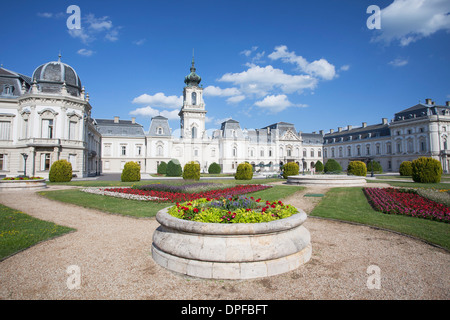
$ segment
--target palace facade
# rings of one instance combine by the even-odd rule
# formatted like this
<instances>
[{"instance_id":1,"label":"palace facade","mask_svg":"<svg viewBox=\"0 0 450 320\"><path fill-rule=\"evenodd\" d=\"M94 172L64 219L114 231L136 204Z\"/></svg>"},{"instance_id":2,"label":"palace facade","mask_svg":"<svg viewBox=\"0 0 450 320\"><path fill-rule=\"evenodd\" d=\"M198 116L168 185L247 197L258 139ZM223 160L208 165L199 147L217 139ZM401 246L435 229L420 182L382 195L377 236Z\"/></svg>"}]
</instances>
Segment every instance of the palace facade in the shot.
<instances>
[{"instance_id":1,"label":"palace facade","mask_svg":"<svg viewBox=\"0 0 450 320\"><path fill-rule=\"evenodd\" d=\"M61 61L60 56L58 61L49 62L36 68L31 77L0 67L0 176L15 176L24 174L47 177L52 163L60 158L71 162L74 174L80 177L94 176L103 173L120 173L127 161L139 162L143 174L156 173L159 163L177 159L182 166L189 161L195 161L199 163L203 172L207 172L209 165L214 162L220 164L224 173L234 173L239 163L246 161L252 164L257 171L271 173L278 172L281 165L290 162L297 162L301 170L311 170L317 161L325 162L332 158L338 161L344 169L353 160L367 161L374 160L381 164L385 172L398 171L401 162L423 156L430 156L441 161L444 171L448 173L450 149L447 141L450 122L450 101L443 105L437 105L430 99L396 113L391 121L384 117L380 124L368 125L364 121L360 127L349 126L335 130L306 133L297 130L294 124L285 122L275 123L259 129L251 130L243 129L235 118L224 121L218 129L210 131L205 128L206 110L200 76L196 72L193 59L189 74L184 78L183 103L179 110L180 124L180 136L174 136L167 118L160 116L153 117L147 130L133 118L125 121L116 116L111 119L97 119L93 117L89 98L75 70Z\"/></svg>"}]
</instances>

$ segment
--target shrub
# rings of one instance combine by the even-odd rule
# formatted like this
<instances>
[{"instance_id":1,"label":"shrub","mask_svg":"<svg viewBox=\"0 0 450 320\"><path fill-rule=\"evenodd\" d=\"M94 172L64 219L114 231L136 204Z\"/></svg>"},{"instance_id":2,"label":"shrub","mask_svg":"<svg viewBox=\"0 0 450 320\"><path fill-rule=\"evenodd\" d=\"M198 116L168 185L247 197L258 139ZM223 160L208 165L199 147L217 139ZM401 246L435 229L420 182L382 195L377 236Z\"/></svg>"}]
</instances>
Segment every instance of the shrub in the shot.
<instances>
[{"instance_id":1,"label":"shrub","mask_svg":"<svg viewBox=\"0 0 450 320\"><path fill-rule=\"evenodd\" d=\"M382 173L383 171L381 164L378 162L373 160L369 162L367 166L367 170L368 172L372 172L372 165L373 167L373 172L376 173Z\"/></svg>"},{"instance_id":2,"label":"shrub","mask_svg":"<svg viewBox=\"0 0 450 320\"><path fill-rule=\"evenodd\" d=\"M342 168L340 164L335 160L333 159L329 159L326 163L324 168L324 172L327 173L338 173L342 172Z\"/></svg>"},{"instance_id":3,"label":"shrub","mask_svg":"<svg viewBox=\"0 0 450 320\"><path fill-rule=\"evenodd\" d=\"M348 165L347 170L347 174L349 175L362 176L366 176L367 172L366 164L364 162L360 161L351 161Z\"/></svg>"},{"instance_id":4,"label":"shrub","mask_svg":"<svg viewBox=\"0 0 450 320\"><path fill-rule=\"evenodd\" d=\"M183 173L182 174L184 180L199 180L200 178L200 164L194 161L193 161L186 163L183 169Z\"/></svg>"},{"instance_id":5,"label":"shrub","mask_svg":"<svg viewBox=\"0 0 450 320\"><path fill-rule=\"evenodd\" d=\"M323 163L319 160L318 160L315 165L314 168L315 166L315 171L318 172L322 172L324 171L324 167Z\"/></svg>"},{"instance_id":6,"label":"shrub","mask_svg":"<svg viewBox=\"0 0 450 320\"><path fill-rule=\"evenodd\" d=\"M237 170L235 175L235 179L238 180L251 180L253 176L253 168L251 164L247 163L242 163L238 165Z\"/></svg>"},{"instance_id":7,"label":"shrub","mask_svg":"<svg viewBox=\"0 0 450 320\"><path fill-rule=\"evenodd\" d=\"M72 177L72 167L71 163L66 160L58 160L53 163L50 169L49 176L49 181L52 182L67 182L71 181Z\"/></svg>"},{"instance_id":8,"label":"shrub","mask_svg":"<svg viewBox=\"0 0 450 320\"><path fill-rule=\"evenodd\" d=\"M294 162L290 162L283 166L283 176L286 180L288 176L292 176L300 174L299 173L299 165L296 163Z\"/></svg>"},{"instance_id":9,"label":"shrub","mask_svg":"<svg viewBox=\"0 0 450 320\"><path fill-rule=\"evenodd\" d=\"M411 176L412 174L412 162L410 161L405 161L401 163L399 168L399 172L401 176Z\"/></svg>"},{"instance_id":10,"label":"shrub","mask_svg":"<svg viewBox=\"0 0 450 320\"><path fill-rule=\"evenodd\" d=\"M167 170L167 163L163 161L158 165L157 169L157 173L160 174L166 174Z\"/></svg>"},{"instance_id":11,"label":"shrub","mask_svg":"<svg viewBox=\"0 0 450 320\"><path fill-rule=\"evenodd\" d=\"M174 159L173 159L169 161L167 165L167 170L166 175L170 177L178 177L182 176L182 168L178 160Z\"/></svg>"},{"instance_id":12,"label":"shrub","mask_svg":"<svg viewBox=\"0 0 450 320\"><path fill-rule=\"evenodd\" d=\"M440 161L437 160L430 157L421 157L412 161L412 178L414 182L427 183L435 183L440 182L442 173L442 169Z\"/></svg>"},{"instance_id":13,"label":"shrub","mask_svg":"<svg viewBox=\"0 0 450 320\"><path fill-rule=\"evenodd\" d=\"M140 172L140 165L136 162L130 161L126 163L125 162L124 168L122 171L121 177L121 181L123 182L127 182L140 181L141 177Z\"/></svg>"},{"instance_id":14,"label":"shrub","mask_svg":"<svg viewBox=\"0 0 450 320\"><path fill-rule=\"evenodd\" d=\"M221 172L221 166L218 164L214 162L212 163L211 163L208 169L208 173L211 174L220 174Z\"/></svg>"}]
</instances>

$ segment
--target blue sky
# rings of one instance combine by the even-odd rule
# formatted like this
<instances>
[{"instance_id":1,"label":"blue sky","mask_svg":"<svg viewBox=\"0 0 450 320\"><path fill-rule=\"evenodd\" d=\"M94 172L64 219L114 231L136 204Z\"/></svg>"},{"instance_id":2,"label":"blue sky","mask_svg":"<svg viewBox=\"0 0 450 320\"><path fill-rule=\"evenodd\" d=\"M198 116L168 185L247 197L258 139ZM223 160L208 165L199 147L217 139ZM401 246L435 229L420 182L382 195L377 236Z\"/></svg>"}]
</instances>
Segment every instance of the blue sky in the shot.
<instances>
[{"instance_id":1,"label":"blue sky","mask_svg":"<svg viewBox=\"0 0 450 320\"><path fill-rule=\"evenodd\" d=\"M293 123L297 130L305 132L334 129L349 125L360 126L362 121L371 124L381 123L381 118L391 119L395 113L428 98L442 105L450 98L450 1L446 0L358 0L324 1L208 0L186 1L165 0L137 1L9 1L0 21L0 62L5 68L31 76L36 67L44 63L56 60L60 51L62 60L76 70L91 99L94 118L135 118L148 130L151 117L160 114L168 117L173 130L180 128L177 113L180 108L184 77L188 74L194 48L197 73L202 77L209 129L219 128L221 121L231 118L240 121L242 128L259 128L281 121ZM69 30L66 23L71 14L65 12L72 3L81 9L81 30ZM381 8L381 29L369 29L366 22L373 14L366 11L371 4Z\"/></svg>"}]
</instances>

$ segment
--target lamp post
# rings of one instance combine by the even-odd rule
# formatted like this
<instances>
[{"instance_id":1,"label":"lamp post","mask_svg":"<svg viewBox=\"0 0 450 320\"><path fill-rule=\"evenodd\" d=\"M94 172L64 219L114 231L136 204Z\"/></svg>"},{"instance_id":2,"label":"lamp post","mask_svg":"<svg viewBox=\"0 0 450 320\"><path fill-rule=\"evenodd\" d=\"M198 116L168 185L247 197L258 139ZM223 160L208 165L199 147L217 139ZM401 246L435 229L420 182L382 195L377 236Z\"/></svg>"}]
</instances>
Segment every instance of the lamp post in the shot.
<instances>
[{"instance_id":1,"label":"lamp post","mask_svg":"<svg viewBox=\"0 0 450 320\"><path fill-rule=\"evenodd\" d=\"M370 162L369 162L371 165L371 177L374 177L374 166L373 159L375 158L369 158Z\"/></svg>"},{"instance_id":2,"label":"lamp post","mask_svg":"<svg viewBox=\"0 0 450 320\"><path fill-rule=\"evenodd\" d=\"M24 163L24 176L27 176L26 171L26 163L28 156L29 155L25 153L21 153L22 157L23 155Z\"/></svg>"},{"instance_id":3,"label":"lamp post","mask_svg":"<svg viewBox=\"0 0 450 320\"><path fill-rule=\"evenodd\" d=\"M305 165L305 161L304 163L305 159L303 158L302 159L302 163L303 174L304 176Z\"/></svg>"}]
</instances>

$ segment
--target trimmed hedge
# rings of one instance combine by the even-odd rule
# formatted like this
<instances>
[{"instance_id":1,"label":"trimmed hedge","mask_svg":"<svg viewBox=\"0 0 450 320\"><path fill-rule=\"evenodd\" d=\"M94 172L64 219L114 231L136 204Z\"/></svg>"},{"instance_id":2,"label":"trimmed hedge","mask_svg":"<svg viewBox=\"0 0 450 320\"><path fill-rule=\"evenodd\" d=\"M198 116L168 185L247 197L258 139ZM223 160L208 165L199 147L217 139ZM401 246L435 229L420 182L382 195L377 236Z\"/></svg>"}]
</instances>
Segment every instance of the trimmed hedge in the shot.
<instances>
[{"instance_id":1,"label":"trimmed hedge","mask_svg":"<svg viewBox=\"0 0 450 320\"><path fill-rule=\"evenodd\" d=\"M247 163L242 163L238 165L237 170L235 175L235 179L238 180L251 180L253 176L253 167L251 164Z\"/></svg>"},{"instance_id":2,"label":"trimmed hedge","mask_svg":"<svg viewBox=\"0 0 450 320\"><path fill-rule=\"evenodd\" d=\"M381 164L379 162L371 160L367 165L367 172L372 172L372 164L373 166L373 172L376 173L382 173L383 171Z\"/></svg>"},{"instance_id":3,"label":"trimmed hedge","mask_svg":"<svg viewBox=\"0 0 450 320\"><path fill-rule=\"evenodd\" d=\"M412 178L414 182L427 183L436 183L440 182L442 173L443 172L440 161L437 160L430 157L421 157L412 161Z\"/></svg>"},{"instance_id":4,"label":"trimmed hedge","mask_svg":"<svg viewBox=\"0 0 450 320\"><path fill-rule=\"evenodd\" d=\"M351 161L348 165L347 170L347 174L349 175L362 176L366 176L367 172L367 168L365 163L361 161Z\"/></svg>"},{"instance_id":5,"label":"trimmed hedge","mask_svg":"<svg viewBox=\"0 0 450 320\"><path fill-rule=\"evenodd\" d=\"M403 176L412 176L412 162L410 161L404 161L400 164L399 171L400 175Z\"/></svg>"},{"instance_id":6,"label":"trimmed hedge","mask_svg":"<svg viewBox=\"0 0 450 320\"><path fill-rule=\"evenodd\" d=\"M124 182L130 182L139 181L141 180L140 169L140 165L136 162L130 161L126 163L125 162L124 168L122 171L121 177L121 181Z\"/></svg>"},{"instance_id":7,"label":"trimmed hedge","mask_svg":"<svg viewBox=\"0 0 450 320\"><path fill-rule=\"evenodd\" d=\"M324 171L324 167L323 163L319 160L318 160L315 165L314 167L315 169L316 174L318 172L322 172Z\"/></svg>"},{"instance_id":8,"label":"trimmed hedge","mask_svg":"<svg viewBox=\"0 0 450 320\"><path fill-rule=\"evenodd\" d=\"M166 174L167 170L167 163L163 161L158 165L157 169L157 173L160 174Z\"/></svg>"},{"instance_id":9,"label":"trimmed hedge","mask_svg":"<svg viewBox=\"0 0 450 320\"><path fill-rule=\"evenodd\" d=\"M326 163L324 168L324 172L327 173L338 173L342 172L342 168L340 164L335 160L333 159L329 159Z\"/></svg>"},{"instance_id":10,"label":"trimmed hedge","mask_svg":"<svg viewBox=\"0 0 450 320\"><path fill-rule=\"evenodd\" d=\"M214 162L212 163L211 163L208 169L208 173L211 174L220 174L221 172L221 166L218 164Z\"/></svg>"},{"instance_id":11,"label":"trimmed hedge","mask_svg":"<svg viewBox=\"0 0 450 320\"><path fill-rule=\"evenodd\" d=\"M299 173L299 166L297 163L293 162L290 162L283 166L283 175L284 179L287 179L288 176L292 176L300 174Z\"/></svg>"},{"instance_id":12,"label":"trimmed hedge","mask_svg":"<svg viewBox=\"0 0 450 320\"><path fill-rule=\"evenodd\" d=\"M52 182L67 182L71 181L72 177L72 166L70 162L66 160L62 159L62 160L55 161L52 165L50 169L49 176L49 181Z\"/></svg>"},{"instance_id":13,"label":"trimmed hedge","mask_svg":"<svg viewBox=\"0 0 450 320\"><path fill-rule=\"evenodd\" d=\"M199 180L200 178L200 167L199 163L195 162L196 161L193 161L186 163L183 169L183 171L182 176L184 180Z\"/></svg>"},{"instance_id":14,"label":"trimmed hedge","mask_svg":"<svg viewBox=\"0 0 450 320\"><path fill-rule=\"evenodd\" d=\"M167 170L166 175L170 177L178 177L182 176L182 168L178 160L174 159L173 159L169 161L167 165Z\"/></svg>"}]
</instances>

